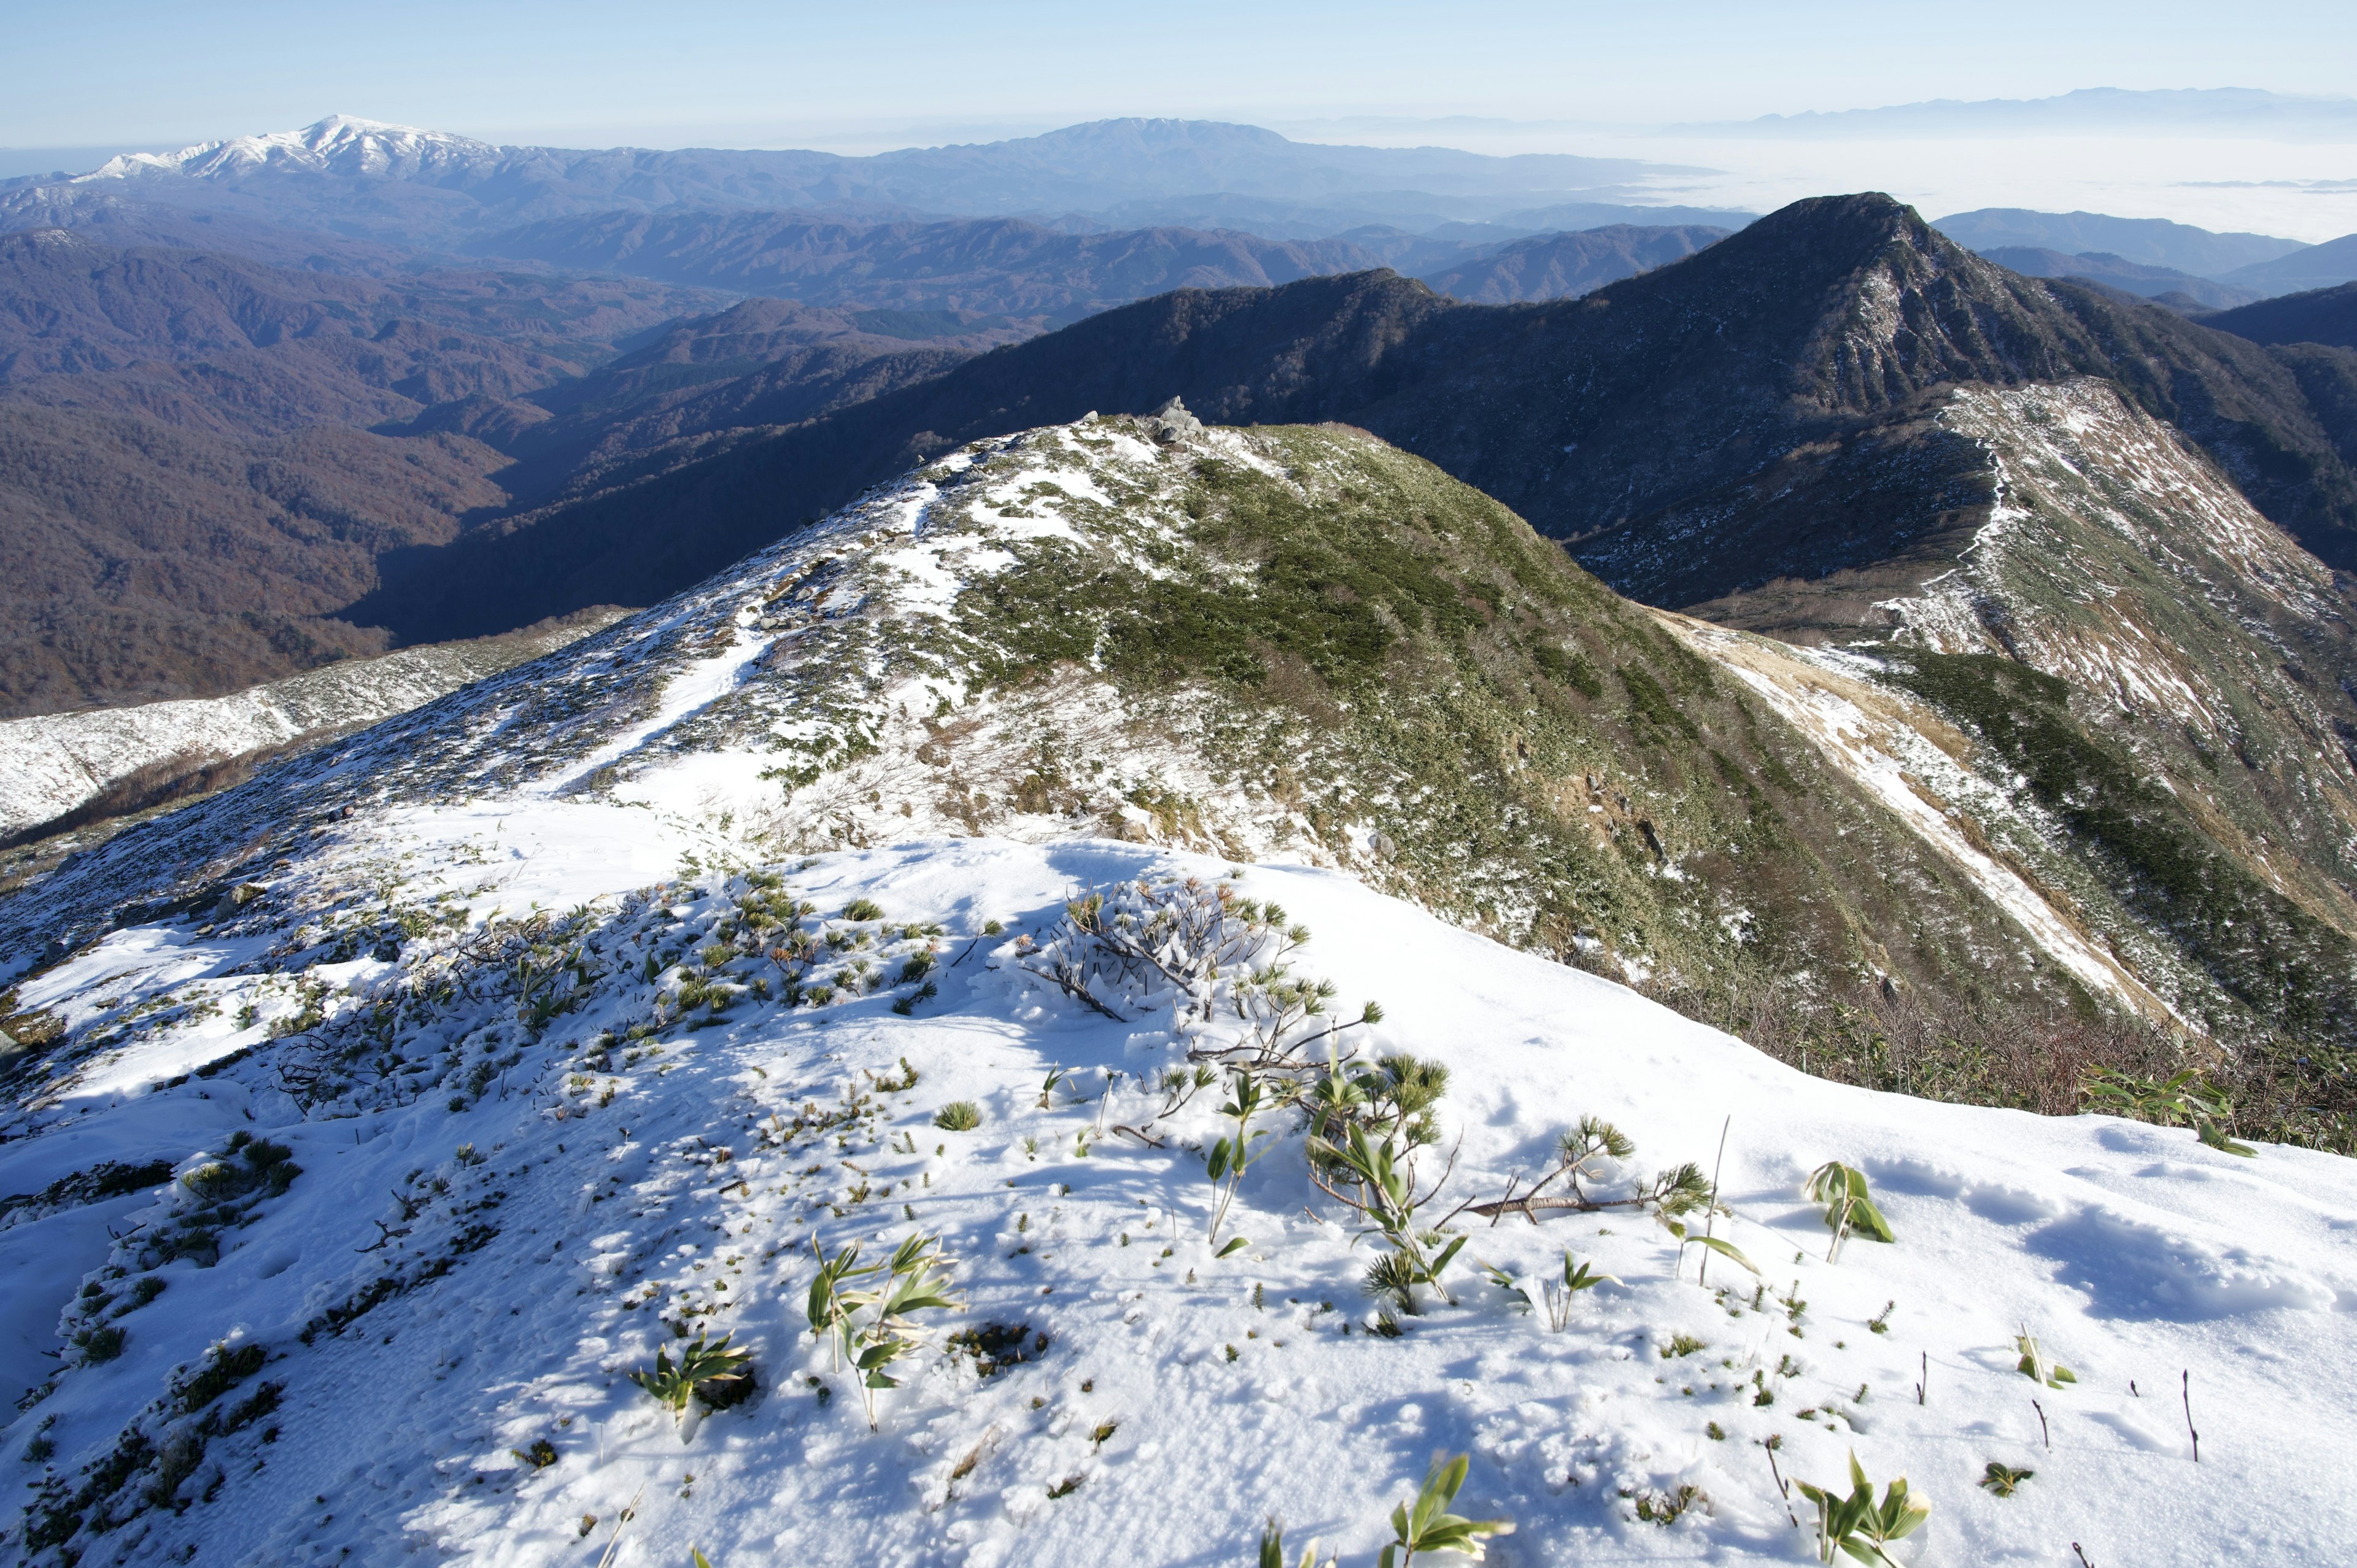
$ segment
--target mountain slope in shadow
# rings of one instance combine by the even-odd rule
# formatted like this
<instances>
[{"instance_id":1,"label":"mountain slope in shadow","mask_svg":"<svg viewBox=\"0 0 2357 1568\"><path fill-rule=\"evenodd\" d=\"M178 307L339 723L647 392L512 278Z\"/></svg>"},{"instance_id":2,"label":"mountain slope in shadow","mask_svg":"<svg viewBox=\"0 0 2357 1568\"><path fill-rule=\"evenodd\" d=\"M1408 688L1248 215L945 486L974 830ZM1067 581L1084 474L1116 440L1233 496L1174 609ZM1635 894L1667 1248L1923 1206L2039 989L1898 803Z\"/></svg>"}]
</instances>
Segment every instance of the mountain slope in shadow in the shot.
<instances>
[{"instance_id":1,"label":"mountain slope in shadow","mask_svg":"<svg viewBox=\"0 0 2357 1568\"><path fill-rule=\"evenodd\" d=\"M471 534L349 611L410 638L477 634L591 604L639 600L683 585L929 456L976 437L1103 412L1146 412L1178 395L1204 418L1235 424L1337 421L1366 427L1506 502L1623 593L1674 607L1889 558L1988 499L1975 451L1926 424L1951 387L2013 386L2095 375L2199 444L2263 512L2330 565L2357 564L2357 427L2322 391L2335 372L2085 285L2021 277L1966 252L1887 196L1865 195L1801 201L1692 257L1569 302L1494 307L1458 304L1383 271L1305 280L1281 288L1175 292L968 361L942 376L786 431L731 437L723 452L674 451L605 491Z\"/></svg>"}]
</instances>

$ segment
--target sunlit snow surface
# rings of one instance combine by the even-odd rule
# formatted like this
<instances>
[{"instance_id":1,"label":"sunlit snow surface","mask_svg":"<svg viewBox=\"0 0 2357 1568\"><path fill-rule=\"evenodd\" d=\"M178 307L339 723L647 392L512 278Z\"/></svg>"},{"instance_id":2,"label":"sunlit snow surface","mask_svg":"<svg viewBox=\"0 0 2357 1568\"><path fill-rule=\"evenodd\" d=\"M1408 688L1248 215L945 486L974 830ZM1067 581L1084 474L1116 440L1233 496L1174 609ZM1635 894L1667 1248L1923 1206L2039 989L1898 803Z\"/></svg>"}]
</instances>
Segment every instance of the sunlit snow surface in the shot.
<instances>
[{"instance_id":1,"label":"sunlit snow surface","mask_svg":"<svg viewBox=\"0 0 2357 1568\"><path fill-rule=\"evenodd\" d=\"M1705 1289L1663 1231L1636 1214L1474 1228L1467 1258L1541 1277L1567 1245L1627 1283L1590 1295L1559 1336L1469 1265L1398 1340L1368 1335L1359 1250L1304 1175L1296 1129L1253 1171L1232 1226L1250 1248L1216 1262L1203 1238L1211 1188L1189 1144L1215 1133L1210 1095L1158 1127L1162 1150L1094 1130L1150 1121L1161 1097L1138 1085L1179 1058L1169 1007L1113 1023L1019 972L1013 938L1044 927L1072 893L1168 869L1216 878L1220 864L1094 840L1046 846L964 839L822 857L786 884L830 914L858 897L943 929L940 995L899 1017L884 994L820 1009L746 1003L722 1026L664 1037L662 1053L572 1087L565 1048L629 1014L621 981L556 1026L463 1113L439 1098L305 1121L274 1085L267 1054L163 1089L205 1052L189 1045L128 1055L11 1130L0 1186L20 1191L98 1157L218 1150L240 1129L287 1144L305 1173L205 1269L171 1262L157 1302L127 1314L121 1358L70 1372L5 1434L10 1465L42 1429L62 1471L103 1454L178 1366L225 1337L269 1348L275 1443L251 1428L213 1442L218 1494L178 1513L148 1509L106 1541L134 1561L355 1561L577 1562L595 1553L633 1501L617 1562L676 1563L693 1542L717 1563L1187 1563L1238 1560L1266 1513L1361 1556L1379 1543L1379 1519L1440 1449L1475 1455L1466 1503L1521 1525L1502 1561L1805 1560L1758 1440L1781 1433L1784 1473L1830 1481L1852 1447L1877 1477L1902 1472L1935 1503L1921 1561L2043 1563L2074 1539L2100 1563L2340 1561L2357 1533L2343 1482L2356 1447L2357 1175L2345 1160L2271 1147L2243 1161L2172 1130L1932 1104L1811 1080L1602 981L1491 945L1323 870L1262 866L1239 884L1312 929L1300 968L1389 1010L1369 1046L1434 1056L1452 1068L1443 1148L1462 1143L1450 1195L1491 1194L1547 1165L1552 1137L1583 1112L1610 1117L1638 1141L1640 1169L1712 1156L1726 1122L1726 1234L1767 1270L1769 1300L1722 1261ZM877 1432L801 1321L812 1243L884 1242L920 1229L942 1235L975 1323L1020 1323L1050 1339L1043 1356L987 1380L936 1354L884 1401ZM544 801L494 814L416 813L377 828L369 850L471 843L510 908L613 899L686 845L637 811ZM423 1171L497 1230L442 1274L306 1346L304 1326L381 1268L371 1246ZM623 1374L672 1341L657 1313L716 1301L707 1318L756 1353L764 1393L682 1434ZM34 983L28 1002L131 994L233 966L237 944L136 929ZM1802 1177L1836 1156L1869 1172L1900 1242L1853 1241L1832 1267ZM920 1074L876 1124L778 1145L760 1133L899 1070ZM670 885L652 910L687 934L726 907L719 876ZM1636 1520L1630 1497L1694 1484L1709 1498L1669 1528ZM2013 1369L2023 1326L2080 1380L2047 1391ZM1991 1459L2038 1472L2009 1499L1973 1485ZM940 1133L929 1118L953 1098L983 1108L980 1132ZM2202 1449L2192 1462L2178 1380L2188 1369ZM0 1232L0 1260L51 1240L22 1226ZM361 986L381 969L363 959L330 973ZM1077 1070L1074 1090L1041 1097L1056 1066ZM539 1470L516 1456L543 1438L558 1458ZM1679 1333L1706 1348L1665 1360Z\"/></svg>"}]
</instances>

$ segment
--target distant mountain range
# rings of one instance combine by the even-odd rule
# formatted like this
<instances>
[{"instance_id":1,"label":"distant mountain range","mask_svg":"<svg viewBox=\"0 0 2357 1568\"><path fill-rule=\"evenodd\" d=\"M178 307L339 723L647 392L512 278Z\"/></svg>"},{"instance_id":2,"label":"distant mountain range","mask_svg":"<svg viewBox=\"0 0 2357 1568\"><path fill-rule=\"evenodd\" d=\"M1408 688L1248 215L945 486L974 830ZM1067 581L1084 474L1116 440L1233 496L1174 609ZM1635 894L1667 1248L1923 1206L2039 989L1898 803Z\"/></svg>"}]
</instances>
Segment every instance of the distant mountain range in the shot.
<instances>
[{"instance_id":1,"label":"distant mountain range","mask_svg":"<svg viewBox=\"0 0 2357 1568\"><path fill-rule=\"evenodd\" d=\"M2342 96L2302 96L2249 89L2128 90L2095 87L2033 100L1928 101L1878 108L1762 116L1754 120L1676 127L1683 132L1779 136L1924 136L2140 134L2158 135L2244 136L2287 140L2357 140L2357 99Z\"/></svg>"},{"instance_id":2,"label":"distant mountain range","mask_svg":"<svg viewBox=\"0 0 2357 1568\"><path fill-rule=\"evenodd\" d=\"M1443 294L1476 303L1499 304L1577 297L1610 283L1679 260L1726 237L1729 230L1702 226L1645 227L1617 225L1582 231L1534 237L1496 247L1475 261L1424 274L1425 281Z\"/></svg>"},{"instance_id":3,"label":"distant mountain range","mask_svg":"<svg viewBox=\"0 0 2357 1568\"><path fill-rule=\"evenodd\" d=\"M2072 255L2040 247L2003 246L1980 250L1978 254L2028 276L2083 278L2174 306L2216 309L2248 304L2261 297L2255 291L2237 288L2170 268L2134 263L2117 255L2098 252Z\"/></svg>"},{"instance_id":4,"label":"distant mountain range","mask_svg":"<svg viewBox=\"0 0 2357 1568\"><path fill-rule=\"evenodd\" d=\"M1080 231L1136 226L1175 226L1202 229L1234 229L1278 239L1344 238L1355 241L1372 228L1476 243L1497 242L1545 231L1577 231L1614 225L1740 227L1757 215L1741 209L1581 200L1505 209L1480 219L1465 218L1460 203L1437 203L1414 191L1399 193L1364 193L1343 202L1289 201L1225 193L1122 203L1093 214L1070 214L1040 220Z\"/></svg>"},{"instance_id":5,"label":"distant mountain range","mask_svg":"<svg viewBox=\"0 0 2357 1568\"><path fill-rule=\"evenodd\" d=\"M1253 126L1171 120L1110 120L996 144L900 150L865 157L800 152L519 147L334 116L304 129L113 158L82 175L0 180L0 230L66 226L124 243L231 251L277 263L388 276L409 264L490 257L607 270L870 307L953 306L1057 320L1171 286L1269 282L1377 263L1430 276L1478 259L1480 249L1551 233L1618 226L1739 229L1750 213L1630 202L1644 180L1675 170L1630 160L1305 145ZM2169 221L1996 209L1950 215L1939 226L1974 250L2035 249L2172 269L2260 297L2357 279L2357 252L2255 234L2217 234ZM2177 291L2201 307L2240 304L2241 295L2200 288L2157 289L2118 272L2088 274L2150 295ZM957 231L943 224L996 218L1026 227ZM1476 286L1493 298L1495 273Z\"/></svg>"},{"instance_id":6,"label":"distant mountain range","mask_svg":"<svg viewBox=\"0 0 2357 1568\"><path fill-rule=\"evenodd\" d=\"M2223 274L2220 281L2247 287L2265 296L2332 287L2357 280L2357 234L2352 234L2267 261L2248 264Z\"/></svg>"},{"instance_id":7,"label":"distant mountain range","mask_svg":"<svg viewBox=\"0 0 2357 1568\"><path fill-rule=\"evenodd\" d=\"M2141 295L2158 295L2174 289L2204 306L2228 306L2287 293L2329 287L2357 279L2357 234L2314 245L2280 238L2246 233L2218 233L2162 220L2131 220L2083 212L2059 214L2008 209L1987 209L1940 218L1934 226L1957 242L2035 275L2082 275ZM2200 287L2190 281L2203 279L2224 289Z\"/></svg>"},{"instance_id":8,"label":"distant mountain range","mask_svg":"<svg viewBox=\"0 0 2357 1568\"><path fill-rule=\"evenodd\" d=\"M12 179L33 176L66 177L98 167L115 156L145 152L164 152L171 149L149 143L131 145L0 147L0 179Z\"/></svg>"},{"instance_id":9,"label":"distant mountain range","mask_svg":"<svg viewBox=\"0 0 2357 1568\"><path fill-rule=\"evenodd\" d=\"M1998 248L2041 248L2070 254L2109 253L2138 265L2167 267L2192 275L2217 278L2245 265L2271 261L2311 248L2299 242L2252 233L2220 233L2163 220L2132 220L2088 212L2050 213L2016 209L1982 209L1937 219L1933 226L1959 243L1984 253Z\"/></svg>"},{"instance_id":10,"label":"distant mountain range","mask_svg":"<svg viewBox=\"0 0 2357 1568\"><path fill-rule=\"evenodd\" d=\"M576 272L619 272L677 284L787 296L814 306L851 306L871 309L951 309L1067 321L1115 304L1181 287L1269 285L1379 264L1373 256L1344 241L1274 242L1243 233L1169 229L1072 234L1012 218L869 224L798 212L684 212L656 214L615 212L546 221L486 237L468 247L480 255L533 261Z\"/></svg>"},{"instance_id":11,"label":"distant mountain range","mask_svg":"<svg viewBox=\"0 0 2357 1568\"><path fill-rule=\"evenodd\" d=\"M0 226L83 226L100 220L154 227L142 237L185 242L185 221L196 211L244 224L316 231L414 251L446 249L522 224L593 213L791 209L871 219L935 216L1036 216L1096 228L1197 224L1282 215L1285 233L1328 233L1371 222L1482 220L1577 202L1620 203L1643 177L1678 171L1672 166L1555 155L1491 156L1440 148L1389 149L1297 144L1265 129L1212 122L1115 119L992 145L910 149L856 158L813 152L501 147L463 137L336 116L300 130L205 144L168 155L128 155L64 180L38 176L0 183Z\"/></svg>"}]
</instances>

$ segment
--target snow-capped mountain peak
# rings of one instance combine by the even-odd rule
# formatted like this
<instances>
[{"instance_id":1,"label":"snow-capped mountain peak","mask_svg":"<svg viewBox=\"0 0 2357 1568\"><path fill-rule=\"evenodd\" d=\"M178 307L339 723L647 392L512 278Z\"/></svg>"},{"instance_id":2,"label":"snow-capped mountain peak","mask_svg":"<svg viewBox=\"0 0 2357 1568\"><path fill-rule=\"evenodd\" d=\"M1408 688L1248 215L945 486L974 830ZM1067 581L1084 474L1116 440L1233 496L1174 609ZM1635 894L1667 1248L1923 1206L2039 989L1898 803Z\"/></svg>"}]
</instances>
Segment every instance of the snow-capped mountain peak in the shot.
<instances>
[{"instance_id":1,"label":"snow-capped mountain peak","mask_svg":"<svg viewBox=\"0 0 2357 1568\"><path fill-rule=\"evenodd\" d=\"M403 177L452 166L465 166L500 156L498 146L470 138L336 113L302 128L199 144L170 154L125 154L75 179L74 184L162 175L210 179L231 178L260 169L303 170L348 176Z\"/></svg>"}]
</instances>

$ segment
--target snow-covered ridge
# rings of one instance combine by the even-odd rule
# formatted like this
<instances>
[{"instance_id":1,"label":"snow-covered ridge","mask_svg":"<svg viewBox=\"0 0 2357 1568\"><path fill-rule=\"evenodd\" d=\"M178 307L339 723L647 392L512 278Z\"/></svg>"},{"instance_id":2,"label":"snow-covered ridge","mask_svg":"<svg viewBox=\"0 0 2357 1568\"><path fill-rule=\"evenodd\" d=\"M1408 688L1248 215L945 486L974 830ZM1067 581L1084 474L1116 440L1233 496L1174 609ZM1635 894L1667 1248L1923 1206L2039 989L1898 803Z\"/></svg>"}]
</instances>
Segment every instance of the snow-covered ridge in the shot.
<instances>
[{"instance_id":1,"label":"snow-covered ridge","mask_svg":"<svg viewBox=\"0 0 2357 1568\"><path fill-rule=\"evenodd\" d=\"M22 897L0 908L0 941L84 922L209 863L222 875L239 845L303 834L344 814L515 796L657 808L685 814L728 842L805 850L985 829L1023 839L1125 832L1236 853L1323 854L1292 805L1222 786L1196 748L1168 732L1185 721L1184 702L1143 729L1107 685L1082 671L1008 695L975 691L975 660L992 651L950 615L960 589L1016 565L1018 550L1048 542L1123 552L1166 530L1179 467L1125 421L1090 420L979 443L887 487L659 607L277 768L268 779L93 852L37 908ZM1024 795L1044 733L1073 767L1055 801ZM1247 436L1216 429L1196 435L1189 453L1266 467ZM1206 809L1149 831L1150 811L1135 802L1184 795Z\"/></svg>"},{"instance_id":2,"label":"snow-covered ridge","mask_svg":"<svg viewBox=\"0 0 2357 1568\"><path fill-rule=\"evenodd\" d=\"M574 623L550 635L398 651L380 658L347 661L218 698L181 700L0 722L0 839L56 820L144 769L169 768L183 772L319 735L354 728L416 706L584 635L595 625Z\"/></svg>"},{"instance_id":3,"label":"snow-covered ridge","mask_svg":"<svg viewBox=\"0 0 2357 1568\"><path fill-rule=\"evenodd\" d=\"M1341 786L1341 831L1312 825L1300 795L1222 764L1236 715L1198 689L1140 694L1075 658L1030 681L999 683L989 673L1008 650L985 623L960 609L996 577L1058 551L1150 577L1177 539L1188 469L1204 456L1276 471L1263 437L1200 428L1159 445L1135 421L1092 419L978 444L894 483L671 601L523 668L493 677L297 761L247 788L82 856L38 897L0 905L0 931L22 964L47 948L52 957L159 900L209 902L238 881L275 881L274 861L299 857L346 817L540 799L578 807L584 832L603 832L600 807L652 811L690 829L708 865L972 833L1036 843L1096 834L1250 859L1345 865L1382 886L1402 886L1386 865L1422 820L1352 758L1314 762ZM2113 906L2050 844L2045 825L1972 772L1963 742L1921 704L1876 692L1854 671L1668 618L1677 635L1760 694L1878 810L1896 819L2060 971L2157 1020L2182 1013L2183 961L2129 920L2098 933L2087 910ZM1503 884L1481 891L1510 919L1544 890ZM1601 800L1593 772L1571 808L1588 828Z\"/></svg>"},{"instance_id":4,"label":"snow-covered ridge","mask_svg":"<svg viewBox=\"0 0 2357 1568\"><path fill-rule=\"evenodd\" d=\"M2227 729L2225 695L2165 630L2147 624L2152 607L2136 595L2141 584L2115 582L2077 547L2072 530L2093 530L2150 564L2169 603L2195 608L2212 604L2236 627L2230 592L2259 595L2310 620L2333 616L2330 571L2254 509L2228 479L2164 424L2127 405L2109 385L2084 379L2059 385L1958 388L1940 417L1943 426L1979 441L1990 452L1998 487L1991 516L1953 567L1911 596L1878 605L1900 622L1897 639L1941 652L2003 652L2088 691L2111 693L2125 709L2163 714L2212 735Z\"/></svg>"},{"instance_id":5,"label":"snow-covered ridge","mask_svg":"<svg viewBox=\"0 0 2357 1568\"><path fill-rule=\"evenodd\" d=\"M332 115L300 129L203 143L169 154L124 154L68 182L79 184L162 175L203 179L231 178L261 168L293 169L351 176L411 177L447 167L474 166L501 156L501 148L469 138L342 115Z\"/></svg>"}]
</instances>

